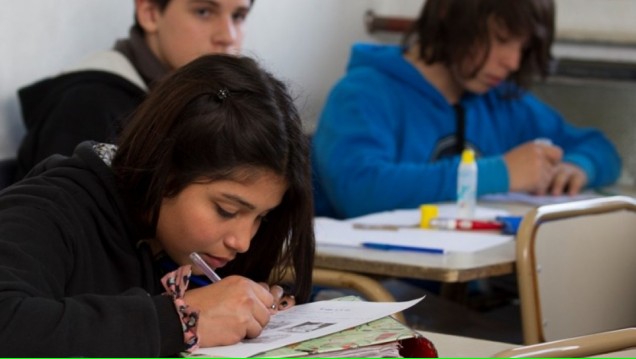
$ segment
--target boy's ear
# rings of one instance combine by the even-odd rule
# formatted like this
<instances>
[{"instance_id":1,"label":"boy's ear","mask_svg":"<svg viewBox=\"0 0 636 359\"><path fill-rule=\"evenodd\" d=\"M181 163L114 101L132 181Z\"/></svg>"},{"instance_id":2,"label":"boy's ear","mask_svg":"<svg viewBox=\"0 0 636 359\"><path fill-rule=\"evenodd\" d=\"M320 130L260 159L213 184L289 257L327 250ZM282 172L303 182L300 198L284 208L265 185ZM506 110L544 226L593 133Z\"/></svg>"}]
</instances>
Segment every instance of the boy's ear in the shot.
<instances>
[{"instance_id":1,"label":"boy's ear","mask_svg":"<svg viewBox=\"0 0 636 359\"><path fill-rule=\"evenodd\" d=\"M158 5L155 1L151 0L135 0L135 14L137 21L144 31L146 33L150 33L154 32L157 28L157 21L161 11Z\"/></svg>"}]
</instances>

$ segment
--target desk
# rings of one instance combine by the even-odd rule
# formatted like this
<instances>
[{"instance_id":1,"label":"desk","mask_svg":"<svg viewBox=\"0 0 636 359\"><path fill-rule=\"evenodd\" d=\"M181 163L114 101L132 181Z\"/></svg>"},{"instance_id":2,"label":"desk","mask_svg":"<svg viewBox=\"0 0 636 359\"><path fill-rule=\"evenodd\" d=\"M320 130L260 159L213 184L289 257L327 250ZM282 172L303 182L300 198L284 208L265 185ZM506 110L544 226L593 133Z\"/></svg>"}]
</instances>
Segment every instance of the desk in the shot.
<instances>
[{"instance_id":1,"label":"desk","mask_svg":"<svg viewBox=\"0 0 636 359\"><path fill-rule=\"evenodd\" d=\"M509 343L490 341L460 336L424 331L417 331L434 344L438 352L438 357L492 357L497 353L510 349L521 347L518 345ZM599 355L590 356L596 358L601 358L636 357L636 347L628 349Z\"/></svg>"},{"instance_id":2,"label":"desk","mask_svg":"<svg viewBox=\"0 0 636 359\"><path fill-rule=\"evenodd\" d=\"M364 248L343 247L324 245L316 245L315 267L333 269L359 273L407 278L434 280L447 283L467 282L476 279L513 273L515 265L515 242L507 242L506 244L475 253L450 253L445 255L410 252L388 252Z\"/></svg>"},{"instance_id":3,"label":"desk","mask_svg":"<svg viewBox=\"0 0 636 359\"><path fill-rule=\"evenodd\" d=\"M316 244L315 266L320 268L333 269L358 273L405 278L432 280L448 283L465 283L472 280L513 273L515 268L515 242L508 242L502 245L474 253L450 253L445 255L410 252L388 252L365 248L348 247ZM515 215L522 215L533 207L509 203L498 205L480 203L480 206L504 209Z\"/></svg>"},{"instance_id":4,"label":"desk","mask_svg":"<svg viewBox=\"0 0 636 359\"><path fill-rule=\"evenodd\" d=\"M515 344L507 343L483 340L466 337L437 333L425 331L417 331L434 344L438 352L438 357L490 357L499 352L519 346Z\"/></svg>"},{"instance_id":5,"label":"desk","mask_svg":"<svg viewBox=\"0 0 636 359\"><path fill-rule=\"evenodd\" d=\"M630 348L632 349L628 349L620 351L609 353L593 356L591 357L598 358L620 358L618 357L625 358L635 358L636 356L636 348Z\"/></svg>"}]
</instances>

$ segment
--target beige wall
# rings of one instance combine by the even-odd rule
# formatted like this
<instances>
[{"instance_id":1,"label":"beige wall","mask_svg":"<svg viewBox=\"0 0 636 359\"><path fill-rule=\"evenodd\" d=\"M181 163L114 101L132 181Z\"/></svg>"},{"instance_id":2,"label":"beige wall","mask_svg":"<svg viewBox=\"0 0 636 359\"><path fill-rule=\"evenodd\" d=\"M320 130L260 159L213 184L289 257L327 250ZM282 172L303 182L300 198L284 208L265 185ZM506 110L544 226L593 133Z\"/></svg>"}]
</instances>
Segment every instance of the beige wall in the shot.
<instances>
[{"instance_id":1,"label":"beige wall","mask_svg":"<svg viewBox=\"0 0 636 359\"><path fill-rule=\"evenodd\" d=\"M556 0L557 12L558 34L560 38L588 41L594 41L636 44L636 1L632 0Z\"/></svg>"},{"instance_id":2,"label":"beige wall","mask_svg":"<svg viewBox=\"0 0 636 359\"><path fill-rule=\"evenodd\" d=\"M424 0L257 0L248 25L246 53L260 59L275 73L289 82L294 90L308 131L312 130L327 93L332 85L343 72L348 57L350 44L355 41L395 41L399 37L371 36L366 33L363 22L364 13L370 9L381 15L415 16ZM15 94L17 88L44 76L53 74L91 52L111 46L114 39L125 35L132 20L132 0L4 0L0 18L0 134L0 158L13 156L24 131ZM587 39L605 39L609 41L636 38L636 0L557 0L559 33ZM627 59L636 62L636 57L629 53ZM596 108L603 109L607 103L598 103Z\"/></svg>"}]
</instances>

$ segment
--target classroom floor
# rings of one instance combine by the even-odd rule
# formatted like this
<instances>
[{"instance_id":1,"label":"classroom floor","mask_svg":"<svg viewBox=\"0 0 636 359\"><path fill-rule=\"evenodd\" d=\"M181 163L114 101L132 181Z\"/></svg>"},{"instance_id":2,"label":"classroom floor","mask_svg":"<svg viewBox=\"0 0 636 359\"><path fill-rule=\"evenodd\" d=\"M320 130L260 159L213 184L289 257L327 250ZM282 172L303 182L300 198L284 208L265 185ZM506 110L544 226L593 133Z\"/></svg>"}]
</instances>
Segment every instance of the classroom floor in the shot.
<instances>
[{"instance_id":1,"label":"classroom floor","mask_svg":"<svg viewBox=\"0 0 636 359\"><path fill-rule=\"evenodd\" d=\"M494 287L489 283L489 289L485 291L474 291L468 295L466 303L461 304L448 300L410 283L398 280L387 280L382 283L398 300L406 300L415 298L426 294L426 298L415 306L403 312L409 325L416 329L509 343L522 344L522 335L519 302L506 288Z\"/></svg>"},{"instance_id":2,"label":"classroom floor","mask_svg":"<svg viewBox=\"0 0 636 359\"><path fill-rule=\"evenodd\" d=\"M515 297L514 286L506 277L488 284L487 290L478 290L468 295L466 303L460 304L443 298L415 283L394 279L381 281L383 285L391 292L398 301L409 300L426 295L425 299L413 307L408 309L404 313L408 325L415 329L515 344L522 344L522 337L520 313L518 302ZM358 295L357 293L338 290L322 289L313 300L330 299L345 295Z\"/></svg>"}]
</instances>

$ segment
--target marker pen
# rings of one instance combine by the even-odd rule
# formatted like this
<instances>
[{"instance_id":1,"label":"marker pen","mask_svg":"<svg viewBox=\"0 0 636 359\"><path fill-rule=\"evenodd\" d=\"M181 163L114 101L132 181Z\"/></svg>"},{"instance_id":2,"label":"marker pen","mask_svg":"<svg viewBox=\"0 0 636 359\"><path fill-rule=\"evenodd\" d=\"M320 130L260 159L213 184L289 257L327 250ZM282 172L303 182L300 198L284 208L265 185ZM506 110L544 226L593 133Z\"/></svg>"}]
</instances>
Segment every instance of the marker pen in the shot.
<instances>
[{"instance_id":1,"label":"marker pen","mask_svg":"<svg viewBox=\"0 0 636 359\"><path fill-rule=\"evenodd\" d=\"M434 218L430 220L429 225L430 228L440 229L457 230L500 230L503 228L503 224L501 222L489 220L479 220L461 219L439 218Z\"/></svg>"}]
</instances>

